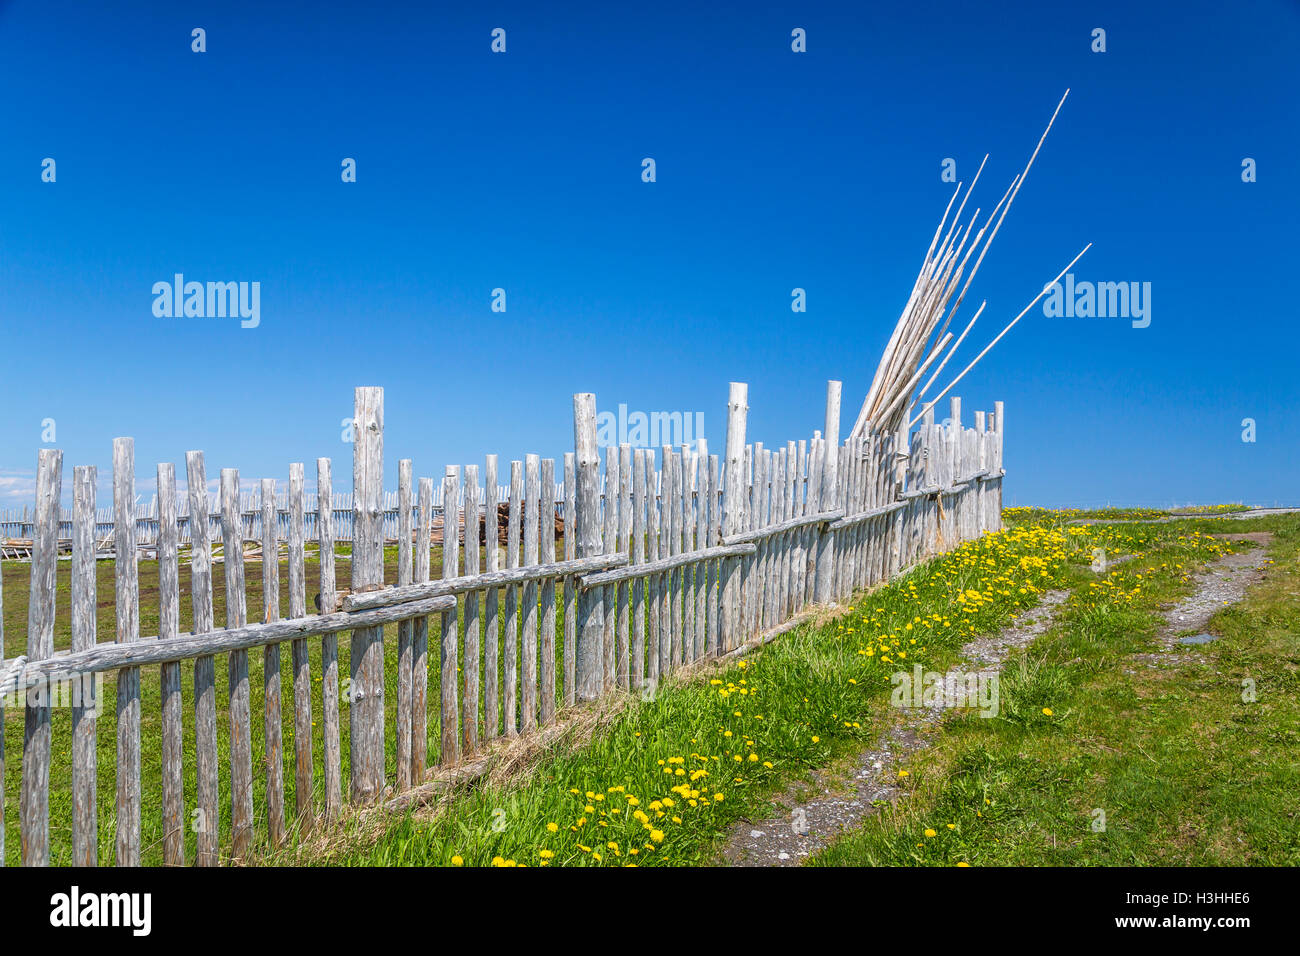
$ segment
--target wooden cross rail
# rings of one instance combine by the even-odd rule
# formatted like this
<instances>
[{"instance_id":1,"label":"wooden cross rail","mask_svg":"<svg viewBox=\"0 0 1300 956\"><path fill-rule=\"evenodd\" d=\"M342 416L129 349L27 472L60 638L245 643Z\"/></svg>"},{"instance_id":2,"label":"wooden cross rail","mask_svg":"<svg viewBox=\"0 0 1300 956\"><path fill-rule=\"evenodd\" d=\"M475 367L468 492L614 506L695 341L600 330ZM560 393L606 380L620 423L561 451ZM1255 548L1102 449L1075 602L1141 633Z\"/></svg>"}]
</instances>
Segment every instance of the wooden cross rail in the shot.
<instances>
[{"instance_id":1,"label":"wooden cross rail","mask_svg":"<svg viewBox=\"0 0 1300 956\"><path fill-rule=\"evenodd\" d=\"M843 508L794 518L766 527L723 537L723 542L727 545L749 543L800 528L827 523L844 517Z\"/></svg>"},{"instance_id":2,"label":"wooden cross rail","mask_svg":"<svg viewBox=\"0 0 1300 956\"><path fill-rule=\"evenodd\" d=\"M627 566L613 570L580 578L578 586L582 588L591 588L668 571L705 561L726 557L734 557L754 554L758 550L754 544L741 544L718 546L683 553L651 562Z\"/></svg>"},{"instance_id":3,"label":"wooden cross rail","mask_svg":"<svg viewBox=\"0 0 1300 956\"><path fill-rule=\"evenodd\" d=\"M449 596L492 588L620 567L628 563L628 555L614 552L584 558L480 573L403 586L350 594L342 599L343 610L351 612L375 608L399 605L430 597Z\"/></svg>"},{"instance_id":4,"label":"wooden cross rail","mask_svg":"<svg viewBox=\"0 0 1300 956\"><path fill-rule=\"evenodd\" d=\"M858 525L870 519L891 513L907 505L907 501L899 501L886 506L875 508L850 516L844 517L831 523L827 528L831 531L837 531Z\"/></svg>"},{"instance_id":5,"label":"wooden cross rail","mask_svg":"<svg viewBox=\"0 0 1300 956\"><path fill-rule=\"evenodd\" d=\"M368 627L377 627L391 622L426 616L451 609L456 603L454 596L441 596L403 603L397 607L333 613L230 628L197 634L185 634L164 640L147 638L135 643L98 644L90 649L40 660L26 660L16 676L5 671L2 687L22 690L97 672L178 661L215 654L273 645L300 638Z\"/></svg>"}]
</instances>

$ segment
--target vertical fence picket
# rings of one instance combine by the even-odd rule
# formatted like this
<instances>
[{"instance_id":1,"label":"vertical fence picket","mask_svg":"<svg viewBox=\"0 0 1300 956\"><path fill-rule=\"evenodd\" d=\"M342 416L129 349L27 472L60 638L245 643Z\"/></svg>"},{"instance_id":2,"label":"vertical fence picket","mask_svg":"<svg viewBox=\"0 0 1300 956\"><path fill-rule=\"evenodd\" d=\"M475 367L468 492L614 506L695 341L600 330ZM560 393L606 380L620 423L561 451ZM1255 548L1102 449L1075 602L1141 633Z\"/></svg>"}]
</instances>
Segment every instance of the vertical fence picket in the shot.
<instances>
[{"instance_id":1,"label":"vertical fence picket","mask_svg":"<svg viewBox=\"0 0 1300 956\"><path fill-rule=\"evenodd\" d=\"M570 575L563 580L564 622L563 658L564 662L564 698L566 706L574 706L576 699L576 690L577 600L574 577ZM566 452L563 459L564 477L564 560L574 560L577 555L577 513L576 462L574 453Z\"/></svg>"},{"instance_id":2,"label":"vertical fence picket","mask_svg":"<svg viewBox=\"0 0 1300 956\"><path fill-rule=\"evenodd\" d=\"M36 503L33 519L27 642L27 660L38 661L54 656L53 638L55 625L59 503L61 499L62 450L43 449L38 452ZM20 807L21 860L25 866L48 866L50 861L49 832L49 799L51 744L51 688L47 685L28 690L26 700ZM133 791L119 784L119 820L132 809L128 798L133 794L138 802L138 678L135 698L126 701L135 705L137 748L135 752L137 782ZM119 481L130 479L129 471L118 468L121 457L129 453L130 439L116 439L114 444L115 498ZM128 525L133 539L135 522L118 520L118 526ZM135 833L138 853L138 806L136 802ZM119 598L130 596L124 589L119 588ZM124 862L119 848L118 863ZM127 604L134 612L134 601ZM118 507L118 519L124 512Z\"/></svg>"},{"instance_id":3,"label":"vertical fence picket","mask_svg":"<svg viewBox=\"0 0 1300 956\"><path fill-rule=\"evenodd\" d=\"M245 858L252 846L253 820L251 733L251 707L247 650L234 650L228 656L228 713L230 725L231 823L231 855L237 860ZM247 623L243 554L243 524L240 511L238 470L222 468L220 475L224 569L225 575L226 628L238 628Z\"/></svg>"},{"instance_id":4,"label":"vertical fence picket","mask_svg":"<svg viewBox=\"0 0 1300 956\"><path fill-rule=\"evenodd\" d=\"M428 643L429 617L422 616L414 619L412 634L412 679L411 780L416 786L423 782L428 764ZM429 582L431 574L430 561L433 500L433 483L431 478L420 478L418 488L418 520L416 532L413 574L416 583Z\"/></svg>"},{"instance_id":5,"label":"vertical fence picket","mask_svg":"<svg viewBox=\"0 0 1300 956\"><path fill-rule=\"evenodd\" d=\"M646 578L638 577L631 582L632 594L632 629L629 647L630 662L629 685L634 692L642 692L645 682L645 651L646 621L645 610ZM631 557L632 563L639 565L646 561L646 455L644 449L636 449L633 454L632 552Z\"/></svg>"},{"instance_id":6,"label":"vertical fence picket","mask_svg":"<svg viewBox=\"0 0 1300 956\"><path fill-rule=\"evenodd\" d=\"M617 493L619 506L617 541L616 547L619 552L629 555L632 529L632 450L629 444L624 443L619 446L619 482ZM626 690L630 688L630 614L629 601L633 584L630 580L617 585L617 682L619 687Z\"/></svg>"},{"instance_id":7,"label":"vertical fence picket","mask_svg":"<svg viewBox=\"0 0 1300 956\"><path fill-rule=\"evenodd\" d=\"M578 393L573 398L574 418L575 458L577 475L576 529L578 557L588 557L600 553L602 535L599 520L599 465L596 437L595 395L590 393ZM593 700L599 695L603 682L603 661L601 655L601 644L603 629L603 606L597 589L584 588L577 596L576 659L576 697L580 700Z\"/></svg>"},{"instance_id":8,"label":"vertical fence picket","mask_svg":"<svg viewBox=\"0 0 1300 956\"><path fill-rule=\"evenodd\" d=\"M311 676L307 642L304 637L293 641L291 647L294 729L294 758L295 816L299 827L304 833L312 827L313 771ZM306 616L305 540L304 463L290 463L289 477L287 569L288 577L289 616L296 619Z\"/></svg>"},{"instance_id":9,"label":"vertical fence picket","mask_svg":"<svg viewBox=\"0 0 1300 956\"><path fill-rule=\"evenodd\" d=\"M338 635L333 633L322 636L322 728L325 810L325 820L336 820L342 811L341 736L339 705L338 654ZM319 599L321 612L326 613L334 607L336 592L332 479L332 463L328 457L317 458L317 532L320 573Z\"/></svg>"},{"instance_id":10,"label":"vertical fence picket","mask_svg":"<svg viewBox=\"0 0 1300 956\"><path fill-rule=\"evenodd\" d=\"M723 538L739 532L743 518L741 502L744 487L742 470L747 412L747 384L732 382L730 386L726 446L725 495L723 505ZM734 648L739 622L740 582L736 557L722 559L721 651L728 651Z\"/></svg>"},{"instance_id":11,"label":"vertical fence picket","mask_svg":"<svg viewBox=\"0 0 1300 956\"><path fill-rule=\"evenodd\" d=\"M414 667L413 658L413 640L414 622L411 618L397 621L397 694L395 719L396 767L396 787L399 792L408 789L412 783L412 730L414 725L413 694ZM397 586L409 586L413 581L413 529L412 525L413 461L405 458L398 461L398 479Z\"/></svg>"},{"instance_id":12,"label":"vertical fence picket","mask_svg":"<svg viewBox=\"0 0 1300 956\"><path fill-rule=\"evenodd\" d=\"M500 648L499 588L493 587L486 591L484 599L484 740L491 741L498 736L501 717L501 704L499 686ZM485 492L484 531L486 571L490 573L498 570L500 557L497 477L498 457L490 453L485 460Z\"/></svg>"},{"instance_id":13,"label":"vertical fence picket","mask_svg":"<svg viewBox=\"0 0 1300 956\"><path fill-rule=\"evenodd\" d=\"M662 574L653 574L648 577L646 587L647 594L648 636L646 688L653 694L660 677L660 652L662 619L660 594L662 586ZM656 488L662 483L655 470L655 451L649 448L646 452L647 486L647 557L650 562L665 556L661 553L660 544L661 534L660 495Z\"/></svg>"},{"instance_id":14,"label":"vertical fence picket","mask_svg":"<svg viewBox=\"0 0 1300 956\"><path fill-rule=\"evenodd\" d=\"M719 608L722 595L721 574L722 559L716 559L710 563L709 577L710 581L707 616L708 629L706 647L709 656L716 656L719 652L719 646L721 625ZM709 479L709 510L708 545L712 547L721 544L720 469L718 455L708 455Z\"/></svg>"},{"instance_id":15,"label":"vertical fence picket","mask_svg":"<svg viewBox=\"0 0 1300 956\"><path fill-rule=\"evenodd\" d=\"M539 590L537 581L528 581L523 588L523 606L521 644L522 696L521 731L526 733L536 729L538 676L537 671L538 636L538 600ZM527 454L525 460L525 495L522 567L531 567L537 564L539 545L540 464L537 454Z\"/></svg>"},{"instance_id":16,"label":"vertical fence picket","mask_svg":"<svg viewBox=\"0 0 1300 956\"><path fill-rule=\"evenodd\" d=\"M184 866L185 856L184 822L183 705L181 691L181 666L178 661L161 664L160 679L162 732L161 773L164 864L171 866ZM158 524L157 543L159 603L158 639L162 641L176 638L179 633L179 585L177 507L175 473L173 463L160 463L157 467L157 490ZM92 574L94 558L92 549L89 558ZM93 539L87 543L93 550Z\"/></svg>"},{"instance_id":17,"label":"vertical fence picket","mask_svg":"<svg viewBox=\"0 0 1300 956\"><path fill-rule=\"evenodd\" d=\"M464 752L469 755L479 749L479 719L480 703L479 692L480 670L480 611L481 591L465 593L463 606L464 658L462 665L463 679L462 710L462 736ZM471 575L479 574L479 478L477 464L467 464L465 468L464 509L464 574Z\"/></svg>"},{"instance_id":18,"label":"vertical fence picket","mask_svg":"<svg viewBox=\"0 0 1300 956\"><path fill-rule=\"evenodd\" d=\"M81 697L74 702L72 713L72 796L73 802L72 861L75 866L96 866L98 862L96 716L100 703L100 674L80 680ZM95 507L97 469L93 466L74 467L74 513L71 610L71 648L74 653L94 648L97 638ZM179 768L180 726L180 704L180 664L163 666L164 788L172 787L179 782L168 764L174 754ZM183 839L177 860L170 859L175 848L170 841L171 828L165 827L167 863L183 863ZM177 791L165 789L164 800L165 825L170 796ZM170 484L173 502L176 488L173 474ZM160 495L165 484L160 466ZM160 591L164 591L161 580L162 555L160 551ZM170 680L170 668L174 668L174 686ZM0 829L3 829L3 815L0 811Z\"/></svg>"},{"instance_id":19,"label":"vertical fence picket","mask_svg":"<svg viewBox=\"0 0 1300 956\"><path fill-rule=\"evenodd\" d=\"M695 530L696 548L702 550L708 547L708 526L710 486L708 480L708 465L709 461L707 441L702 436L697 439L695 462L696 485L695 502ZM706 596L708 577L708 563L702 561L695 564L693 569L695 590L695 626L692 659L702 658L706 653L707 635Z\"/></svg>"},{"instance_id":20,"label":"vertical fence picket","mask_svg":"<svg viewBox=\"0 0 1300 956\"><path fill-rule=\"evenodd\" d=\"M614 550L617 546L619 503L618 491L619 485L619 453L616 446L608 446L605 451L605 481L603 493L603 543L606 550ZM603 687L607 692L615 686L615 677L617 665L615 639L617 621L616 610L617 584L604 586L600 589L603 607L602 653L603 671Z\"/></svg>"},{"instance_id":21,"label":"vertical fence picket","mask_svg":"<svg viewBox=\"0 0 1300 956\"><path fill-rule=\"evenodd\" d=\"M519 585L511 584L505 588L504 687L504 729L507 736L517 736L519 726L517 713L519 693L518 680L519 648ZM510 493L508 511L506 569L519 568L522 530L522 513L524 488L523 461L511 460Z\"/></svg>"},{"instance_id":22,"label":"vertical fence picket","mask_svg":"<svg viewBox=\"0 0 1300 956\"><path fill-rule=\"evenodd\" d=\"M140 677L138 666L119 670L117 681L117 807L116 862L118 866L138 866L140 861ZM133 438L114 439L113 454L114 475L116 639L118 643L136 643L139 639L138 555L133 507L135 496Z\"/></svg>"},{"instance_id":23,"label":"vertical fence picket","mask_svg":"<svg viewBox=\"0 0 1300 956\"><path fill-rule=\"evenodd\" d=\"M441 652L440 765L450 767L459 760L458 694L458 617L456 607L441 612ZM459 564L459 520L461 491L459 466L448 465L443 483L443 501L444 515L442 561L442 576L444 580L457 577Z\"/></svg>"},{"instance_id":24,"label":"vertical fence picket","mask_svg":"<svg viewBox=\"0 0 1300 956\"><path fill-rule=\"evenodd\" d=\"M382 387L360 387L355 390L353 469L353 516L351 570L352 591L361 592L384 585L382 509L384 405ZM383 626L353 629L351 638L349 699L351 790L352 803L362 805L373 803L382 795L385 778L385 679Z\"/></svg>"},{"instance_id":25,"label":"vertical fence picket","mask_svg":"<svg viewBox=\"0 0 1300 956\"><path fill-rule=\"evenodd\" d=\"M196 791L196 813L192 825L195 831L197 844L196 863L200 866L216 866L219 861L219 779L216 717L215 660L213 654L196 657L194 668L194 696ZM204 458L202 451L188 451L186 455L191 544L191 596L193 629L196 634L214 631L213 588L209 511Z\"/></svg>"},{"instance_id":26,"label":"vertical fence picket","mask_svg":"<svg viewBox=\"0 0 1300 956\"><path fill-rule=\"evenodd\" d=\"M555 626L556 606L555 578L548 577L542 582L541 605L541 707L540 720L543 726L554 721L557 699ZM552 564L556 559L555 461L549 458L541 460L541 563Z\"/></svg>"},{"instance_id":27,"label":"vertical fence picket","mask_svg":"<svg viewBox=\"0 0 1300 956\"><path fill-rule=\"evenodd\" d=\"M279 846L284 839L283 760L282 745L280 648L278 644L268 644L263 649L263 685L266 797L268 833L272 846ZM279 620L279 546L274 479L262 479L261 484L261 525L264 623Z\"/></svg>"}]
</instances>

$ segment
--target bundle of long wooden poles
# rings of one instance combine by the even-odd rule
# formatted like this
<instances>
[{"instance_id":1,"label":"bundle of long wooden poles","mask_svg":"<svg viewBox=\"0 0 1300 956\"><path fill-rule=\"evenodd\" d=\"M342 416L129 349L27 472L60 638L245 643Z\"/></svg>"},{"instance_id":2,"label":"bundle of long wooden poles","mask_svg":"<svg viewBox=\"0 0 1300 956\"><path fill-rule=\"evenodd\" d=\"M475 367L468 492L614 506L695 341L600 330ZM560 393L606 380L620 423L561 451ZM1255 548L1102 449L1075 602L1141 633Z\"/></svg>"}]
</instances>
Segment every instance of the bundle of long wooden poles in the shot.
<instances>
[{"instance_id":1,"label":"bundle of long wooden poles","mask_svg":"<svg viewBox=\"0 0 1300 956\"><path fill-rule=\"evenodd\" d=\"M909 427L954 387L961 378L1032 308L1054 283L1072 267L1090 246L1086 246L992 342L940 392L926 400L927 393L986 307L983 301L954 342L949 328L981 264L1069 93L1067 88L1023 171L1016 177L980 228L974 231L981 212L977 207L964 229L960 227L963 213L988 159L986 155L950 222L948 218L964 184L958 183L928 249L910 295L886 347L852 433L886 433ZM918 389L918 384L934 365L928 380ZM968 275L967 265L978 250Z\"/></svg>"}]
</instances>

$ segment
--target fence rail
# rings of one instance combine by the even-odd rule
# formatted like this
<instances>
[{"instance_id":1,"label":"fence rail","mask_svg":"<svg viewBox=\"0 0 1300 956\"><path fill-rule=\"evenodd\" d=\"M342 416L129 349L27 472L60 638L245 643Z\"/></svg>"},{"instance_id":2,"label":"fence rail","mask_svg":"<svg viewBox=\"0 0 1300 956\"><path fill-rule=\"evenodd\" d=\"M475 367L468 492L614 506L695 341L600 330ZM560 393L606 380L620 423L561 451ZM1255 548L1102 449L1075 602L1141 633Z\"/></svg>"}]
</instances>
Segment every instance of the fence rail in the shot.
<instances>
[{"instance_id":1,"label":"fence rail","mask_svg":"<svg viewBox=\"0 0 1300 956\"><path fill-rule=\"evenodd\" d=\"M178 499L174 466L159 464L155 501L137 506L132 439L114 441L112 510L95 510L96 469L74 468L72 509L61 509L62 452L39 451L35 506L18 520L30 541L30 601L24 654L6 660L0 631L0 783L4 778L4 718L21 715L24 722L18 828L24 865L51 862L50 833L70 834L72 864L100 864L97 727L101 673L115 676L116 701L115 863L136 866L142 861L142 786L161 790L161 862L186 864L186 827L195 830L193 863L211 865L282 846L343 813L343 708L347 708L348 800L354 807L375 804L390 786L404 792L496 744L555 722L558 710L614 692L653 688L684 665L729 654L792 627L811 604L837 602L1001 524L1002 403L964 428L958 398L945 425L928 415L912 433L839 435L839 382L828 385L825 430L771 449L747 440L748 387L732 383L724 455L710 454L705 440L675 449L607 448L597 449L594 395L574 396L575 451L564 456L559 482L554 461L531 455L510 464L508 484L498 484L498 457L487 455L480 486L478 465L448 466L441 482L415 477L410 459L400 460L396 492L383 492L383 389L357 389L352 494L334 494L330 458L317 459L315 510L308 505L303 464L290 464L287 486L265 478L256 496L242 491L237 471L223 468L216 497L208 492L203 453L186 453L187 495ZM71 819L50 827L52 709L65 685L72 685L71 776L56 783L71 792ZM159 667L161 745L158 763L142 759L141 702L141 669ZM96 559L110 538L114 562L115 641L102 643L96 633ZM440 580L431 580L433 517L441 512L458 532L467 514L483 516L485 570L474 539L446 533ZM157 635L140 637L140 562L158 562ZM223 813L215 672L217 655L227 660L226 809ZM396 625L396 727L385 727L385 625ZM261 607L250 624L243 541L262 547ZM61 572L71 577L71 644L55 653L56 597ZM213 620L213 542L224 548L225 627ZM309 538L319 544L319 613L308 613L305 563ZM179 632L181 543L187 543L192 632ZM254 727L248 652L262 649L261 728ZM336 581L334 544L351 540L350 589ZM254 815L253 733L261 730L261 811ZM280 546L287 543L288 618L280 619ZM350 633L349 678L340 691L338 633ZM397 541L397 580L385 580L383 545ZM292 808L286 805L285 726L292 749ZM431 621L439 687L429 700ZM5 861L5 793L0 792L0 865ZM192 754L183 748L186 702L192 710ZM290 645L287 702L280 649ZM563 556L557 560L557 515L562 519ZM59 569L60 549L72 553L68 571ZM395 772L389 773L386 747L395 745ZM497 546L503 504L506 545ZM157 781L141 769L161 764Z\"/></svg>"}]
</instances>

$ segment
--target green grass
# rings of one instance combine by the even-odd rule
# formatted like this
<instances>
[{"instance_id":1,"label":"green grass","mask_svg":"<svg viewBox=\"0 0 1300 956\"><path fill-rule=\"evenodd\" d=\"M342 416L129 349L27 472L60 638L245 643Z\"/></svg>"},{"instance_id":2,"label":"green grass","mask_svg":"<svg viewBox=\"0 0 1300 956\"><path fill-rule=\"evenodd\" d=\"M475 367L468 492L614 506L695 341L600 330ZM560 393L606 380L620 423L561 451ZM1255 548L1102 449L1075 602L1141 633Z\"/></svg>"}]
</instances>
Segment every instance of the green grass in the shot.
<instances>
[{"instance_id":1,"label":"green grass","mask_svg":"<svg viewBox=\"0 0 1300 956\"><path fill-rule=\"evenodd\" d=\"M1078 588L1056 626L1008 664L1001 686L1002 719L957 718L948 722L910 767L911 794L813 858L813 866L900 865L1295 865L1300 862L1300 826L1294 796L1300 786L1300 599L1294 585L1300 569L1300 519L1287 516L1247 521L1191 521L1159 526L1177 533L1139 560L1113 570L1114 588ZM1208 629L1222 639L1193 649L1206 663L1150 668L1131 655L1152 652L1160 605L1188 592L1186 536L1265 529L1275 532L1269 573L1240 603L1217 612ZM1244 680L1254 681L1257 700L1243 700Z\"/></svg>"},{"instance_id":2,"label":"green grass","mask_svg":"<svg viewBox=\"0 0 1300 956\"><path fill-rule=\"evenodd\" d=\"M1134 798L1123 789L1163 787L1145 764L1106 764L1119 758L1073 737L1086 713L1073 703L1149 633L1153 620L1147 603L1174 594L1195 562L1213 553L1213 543L1192 533L1266 527L1278 530L1293 567L1299 524L1293 517L1249 521L1190 520L1158 525L1062 526L1060 520L1037 519L969 544L858 600L846 615L816 626L804 625L742 661L731 661L694 680L668 683L653 699L620 701L591 739L559 740L507 783L466 786L438 804L397 817L347 821L327 844L278 854L259 842L258 851L267 861L367 865L488 865L494 861L554 865L688 864L713 862L724 834L740 818L771 811L774 797L808 774L873 744L897 716L888 706L890 674L918 662L937 669L947 666L965 640L1005 626L1050 587L1077 587L1081 596L1098 580L1088 568L1095 548L1144 556L1113 571L1096 598L1073 600L1067 614L1072 628L1051 632L1024 662L1012 661L1004 687L1004 721L959 720L917 766L917 792L905 806L930 815L969 809L973 821L953 818L964 837L997 820L1024 820L1016 788L1038 794L1116 772L1117 795L1083 796L1034 824L1032 831L1063 836L1095 806L1110 807L1110 841ZM144 863L161 863L158 668L142 673L143 822ZM1294 786L1294 722L1269 749L1257 745L1255 771L1240 766L1235 791L1262 780L1251 799L1273 808L1276 786ZM51 799L52 859L68 860L70 716L55 712ZM112 862L115 729L111 705L99 725L100 861ZM1273 630L1278 647L1249 647L1262 694L1289 674L1294 702L1295 628L1288 623ZM265 839L262 654L250 652L256 837ZM7 862L18 862L17 814L22 722L11 714L5 726ZM19 654L16 637L25 632L27 565L5 564L6 655ZM223 851L229 823L225 666L217 663ZM1097 708L1111 707L1111 721L1147 710L1146 698L1119 682L1098 690ZM293 808L291 685L287 649L282 659L285 806ZM186 806L194 807L191 670L184 667ZM156 629L156 563L141 562L143 634ZM100 640L112 635L112 562L100 565ZM388 725L395 717L396 626L385 629ZM874 842L864 862L917 862L901 852L917 842L899 819L896 856L883 857ZM1142 749L1158 758L1177 742L1169 729L1142 738ZM67 564L61 567L58 646L67 646ZM320 722L319 638L312 638L313 717ZM435 620L431 625L430 686L433 703L439 678ZM249 564L248 606L260 607L260 565ZM1233 721L1234 733L1266 735L1279 725ZM429 720L429 761L437 760L439 732L435 702ZM1139 596L1127 585L1140 567L1156 567ZM988 736L976 747L949 749L958 732ZM323 787L319 727L315 741L317 808ZM1041 746L995 746L999 733L1039 742ZM218 623L223 620L222 565L214 567ZM345 791L347 784L347 703L341 703ZM348 673L348 640L340 635L340 675ZM308 558L308 594L315 594L318 565ZM1262 824L1282 826L1282 819L1259 812ZM387 580L395 579L395 555L389 550ZM281 574L282 614L287 613L287 583ZM1231 646L1227 638L1208 648L1217 655ZM395 766L389 730L389 781ZM826 855L851 852L849 840Z\"/></svg>"},{"instance_id":3,"label":"green grass","mask_svg":"<svg viewBox=\"0 0 1300 956\"><path fill-rule=\"evenodd\" d=\"M162 864L161 703L159 667L149 667L141 673L141 861L146 865ZM104 675L104 710L97 722L97 776L98 858L102 865L114 862L116 753L115 671ZM71 711L57 708L52 713L50 812L51 862L57 866L71 861ZM248 651L256 854L267 852L266 755L264 727L264 656L260 648ZM20 863L19 801L24 727L21 709L4 712L5 863ZM25 653L30 564L6 561L3 566L5 658ZM221 852L227 854L230 828L228 678L224 654L216 665L216 684ZM280 645L282 748L284 803L291 827L296 804L293 738L293 693L290 645ZM318 815L324 811L321 638L309 638L313 722L314 802ZM396 763L397 624L385 627L385 709L388 780L394 780ZM193 811L196 799L193 706L193 661L182 662L184 784L186 812ZM440 754L438 616L430 620L428 751L431 766ZM114 561L97 563L98 640L111 641L115 632ZM138 563L142 636L156 635L158 624L157 561ZM55 647L62 650L70 645L70 562L58 565ZM263 607L262 564L249 562L245 567L248 620L260 620L257 609ZM346 802L350 767L348 700L340 698L340 726L343 793ZM213 564L213 614L219 628L225 621L225 563ZM181 557L181 632L192 627L189 563ZM308 613L314 613L313 597L319 589L319 561L309 549L306 567ZM350 672L350 644L347 632L338 635L340 684ZM339 546L335 574L341 588L351 577L347 545ZM288 617L287 563L280 563L280 616ZM396 547L385 551L385 581L396 581ZM186 859L194 860L197 835L186 832ZM441 574L441 549L434 548L431 575ZM459 658L464 663L463 604L461 600ZM557 634L563 634L563 609L557 593ZM504 632L505 600L500 601L501 628Z\"/></svg>"},{"instance_id":4,"label":"green grass","mask_svg":"<svg viewBox=\"0 0 1300 956\"><path fill-rule=\"evenodd\" d=\"M907 577L859 599L849 614L821 625L801 627L744 660L728 663L696 680L668 685L652 701L631 701L588 742L560 741L526 772L502 784L485 783L456 792L452 798L379 827L356 827L312 861L358 865L617 865L686 865L713 862L725 832L738 820L771 810L773 795L803 776L873 742L893 717L888 708L890 674L918 662L941 668L971 635L1003 627L1048 588L1084 580L1094 546L1115 551L1147 548L1171 535L1164 527L1127 526L1111 528L1023 529L983 538L911 572ZM1198 541L1176 544L1171 553L1190 555L1206 549Z\"/></svg>"}]
</instances>

